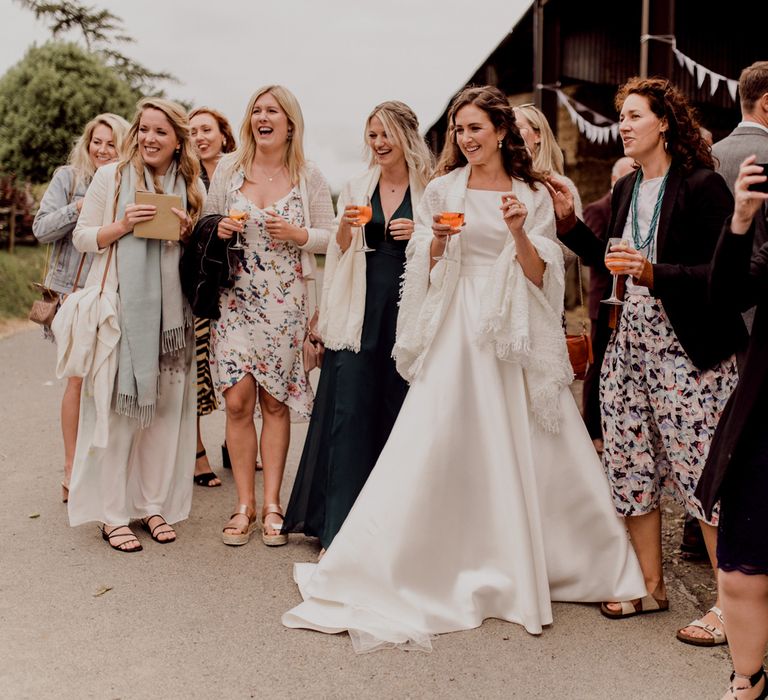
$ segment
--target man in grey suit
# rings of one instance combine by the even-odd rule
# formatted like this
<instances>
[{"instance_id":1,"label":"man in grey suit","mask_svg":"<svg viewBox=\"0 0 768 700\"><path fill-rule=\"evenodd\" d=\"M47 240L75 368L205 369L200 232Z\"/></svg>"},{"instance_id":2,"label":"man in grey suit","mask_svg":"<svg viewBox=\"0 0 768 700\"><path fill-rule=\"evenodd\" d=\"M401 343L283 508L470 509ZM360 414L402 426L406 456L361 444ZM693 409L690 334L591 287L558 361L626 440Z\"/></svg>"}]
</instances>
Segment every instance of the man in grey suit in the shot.
<instances>
[{"instance_id":1,"label":"man in grey suit","mask_svg":"<svg viewBox=\"0 0 768 700\"><path fill-rule=\"evenodd\" d=\"M741 162L749 155L756 154L758 163L768 163L768 61L758 61L743 70L739 80L739 91L742 120L728 136L713 145L712 152L719 162L718 171L723 176L732 192Z\"/></svg>"},{"instance_id":2,"label":"man in grey suit","mask_svg":"<svg viewBox=\"0 0 768 700\"><path fill-rule=\"evenodd\" d=\"M739 91L742 119L730 135L713 145L712 152L716 159L717 171L724 177L732 193L740 165L747 156L756 154L758 163L768 163L768 61L759 61L742 70L739 81ZM748 329L751 333L754 309L749 309L743 315ZM765 241L755 236L754 245L756 251Z\"/></svg>"}]
</instances>

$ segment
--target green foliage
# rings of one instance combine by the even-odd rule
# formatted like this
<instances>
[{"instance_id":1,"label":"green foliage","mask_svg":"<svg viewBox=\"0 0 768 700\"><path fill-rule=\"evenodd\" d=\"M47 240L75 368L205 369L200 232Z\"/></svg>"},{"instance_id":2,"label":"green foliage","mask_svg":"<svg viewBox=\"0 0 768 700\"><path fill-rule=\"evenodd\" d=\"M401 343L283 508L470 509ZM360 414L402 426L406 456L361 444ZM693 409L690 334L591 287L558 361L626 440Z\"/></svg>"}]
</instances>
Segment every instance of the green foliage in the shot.
<instances>
[{"instance_id":1,"label":"green foliage","mask_svg":"<svg viewBox=\"0 0 768 700\"><path fill-rule=\"evenodd\" d=\"M0 319L19 318L25 317L35 299L39 298L39 294L30 284L41 281L45 262L46 246L16 246L16 252L12 255L4 250L0 251L0 279L4 280L0 286Z\"/></svg>"},{"instance_id":2,"label":"green foliage","mask_svg":"<svg viewBox=\"0 0 768 700\"><path fill-rule=\"evenodd\" d=\"M117 35L118 40L131 41L127 38L117 34L121 28L122 21L115 15L107 10L97 10L70 0L65 0L61 2L43 2L36 0L16 0L23 7L32 10L37 18L47 20L53 37L58 38L61 33L76 29L80 30L90 51L93 43L99 41L106 42L110 34Z\"/></svg>"},{"instance_id":3,"label":"green foliage","mask_svg":"<svg viewBox=\"0 0 768 700\"><path fill-rule=\"evenodd\" d=\"M114 70L136 91L146 94L164 96L164 92L156 84L161 81L179 82L177 78L171 74L163 71L154 71L124 54L115 47L119 44L132 43L136 40L123 32L123 19L107 10L100 10L73 0L61 0L57 2L44 2L40 0L15 0L23 7L32 11L38 19L46 23L54 39L61 39L63 34L74 32L81 36L89 53L93 53L99 56L105 64Z\"/></svg>"},{"instance_id":4,"label":"green foliage","mask_svg":"<svg viewBox=\"0 0 768 700\"><path fill-rule=\"evenodd\" d=\"M32 46L22 60L6 72L0 80L0 163L5 170L38 183L47 181L55 168L64 163L73 144L87 122L97 114L109 111L131 118L140 94L129 87L126 82L94 55L85 52L74 43L49 42L41 46Z\"/></svg>"}]
</instances>

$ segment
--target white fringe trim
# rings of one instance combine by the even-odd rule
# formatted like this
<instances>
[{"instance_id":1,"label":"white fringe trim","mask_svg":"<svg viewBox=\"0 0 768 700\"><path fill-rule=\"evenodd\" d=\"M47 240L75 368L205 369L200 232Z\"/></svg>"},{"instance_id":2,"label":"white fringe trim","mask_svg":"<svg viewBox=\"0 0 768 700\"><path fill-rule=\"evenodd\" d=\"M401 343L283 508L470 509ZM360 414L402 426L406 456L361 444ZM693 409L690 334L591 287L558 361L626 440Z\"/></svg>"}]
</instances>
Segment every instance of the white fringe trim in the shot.
<instances>
[{"instance_id":1,"label":"white fringe trim","mask_svg":"<svg viewBox=\"0 0 768 700\"><path fill-rule=\"evenodd\" d=\"M115 411L116 413L137 419L141 428L145 428L149 426L155 414L156 404L154 403L144 406L139 406L136 397L123 394L118 394L116 400Z\"/></svg>"}]
</instances>

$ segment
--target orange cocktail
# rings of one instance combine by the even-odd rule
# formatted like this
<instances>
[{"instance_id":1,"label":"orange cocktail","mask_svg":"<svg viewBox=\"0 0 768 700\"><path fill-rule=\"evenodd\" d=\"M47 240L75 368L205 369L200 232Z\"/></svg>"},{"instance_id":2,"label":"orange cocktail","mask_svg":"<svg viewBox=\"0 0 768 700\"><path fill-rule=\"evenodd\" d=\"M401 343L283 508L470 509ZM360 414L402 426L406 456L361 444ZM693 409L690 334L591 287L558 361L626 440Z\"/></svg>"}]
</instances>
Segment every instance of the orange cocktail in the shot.
<instances>
[{"instance_id":1,"label":"orange cocktail","mask_svg":"<svg viewBox=\"0 0 768 700\"><path fill-rule=\"evenodd\" d=\"M464 214L461 212L454 212L446 211L440 213L440 224L448 225L454 228L460 228L464 223Z\"/></svg>"},{"instance_id":2,"label":"orange cocktail","mask_svg":"<svg viewBox=\"0 0 768 700\"><path fill-rule=\"evenodd\" d=\"M369 205L353 205L357 212L355 224L357 226L363 226L371 220L372 216L372 207Z\"/></svg>"}]
</instances>

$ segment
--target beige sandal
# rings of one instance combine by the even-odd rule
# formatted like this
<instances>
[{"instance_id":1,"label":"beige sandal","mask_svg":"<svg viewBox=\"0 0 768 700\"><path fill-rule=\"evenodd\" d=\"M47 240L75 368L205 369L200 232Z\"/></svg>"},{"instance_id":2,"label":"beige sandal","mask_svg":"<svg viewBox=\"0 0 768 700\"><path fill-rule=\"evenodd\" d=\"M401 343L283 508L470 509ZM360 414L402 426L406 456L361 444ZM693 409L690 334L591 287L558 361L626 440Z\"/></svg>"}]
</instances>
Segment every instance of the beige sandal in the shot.
<instances>
[{"instance_id":1,"label":"beige sandal","mask_svg":"<svg viewBox=\"0 0 768 700\"><path fill-rule=\"evenodd\" d=\"M723 628L718 628L712 625L705 623L702 618L696 619L678 631L676 636L679 641L696 646L709 647L728 643L725 631L725 625L721 609L713 605L707 612L712 612L720 622ZM702 629L709 633L711 637L696 637L682 632L688 627L694 627Z\"/></svg>"},{"instance_id":2,"label":"beige sandal","mask_svg":"<svg viewBox=\"0 0 768 700\"><path fill-rule=\"evenodd\" d=\"M658 599L649 594L644 597L635 601L618 601L601 604L601 613L606 617L613 619L622 619L639 615L665 611L669 609L669 603L667 599ZM607 607L610 604L617 604L621 606L621 610L613 610Z\"/></svg>"},{"instance_id":3,"label":"beige sandal","mask_svg":"<svg viewBox=\"0 0 768 700\"><path fill-rule=\"evenodd\" d=\"M232 546L238 546L247 544L253 531L257 525L255 512L250 515L248 514L249 508L246 504L239 504L235 513L232 514L228 523L222 531L222 540L224 544ZM238 528L236 525L230 524L234 518L239 515L244 515L247 519L248 523L245 528Z\"/></svg>"},{"instance_id":4,"label":"beige sandal","mask_svg":"<svg viewBox=\"0 0 768 700\"><path fill-rule=\"evenodd\" d=\"M271 514L278 515L284 521L282 508L277 504L269 504L264 506L262 513L262 539L265 545L270 546L279 546L284 545L288 542L288 538L287 534L281 532L282 524L278 525L266 524L265 521L267 516ZM272 535L266 534L267 529L274 530L277 534Z\"/></svg>"}]
</instances>

